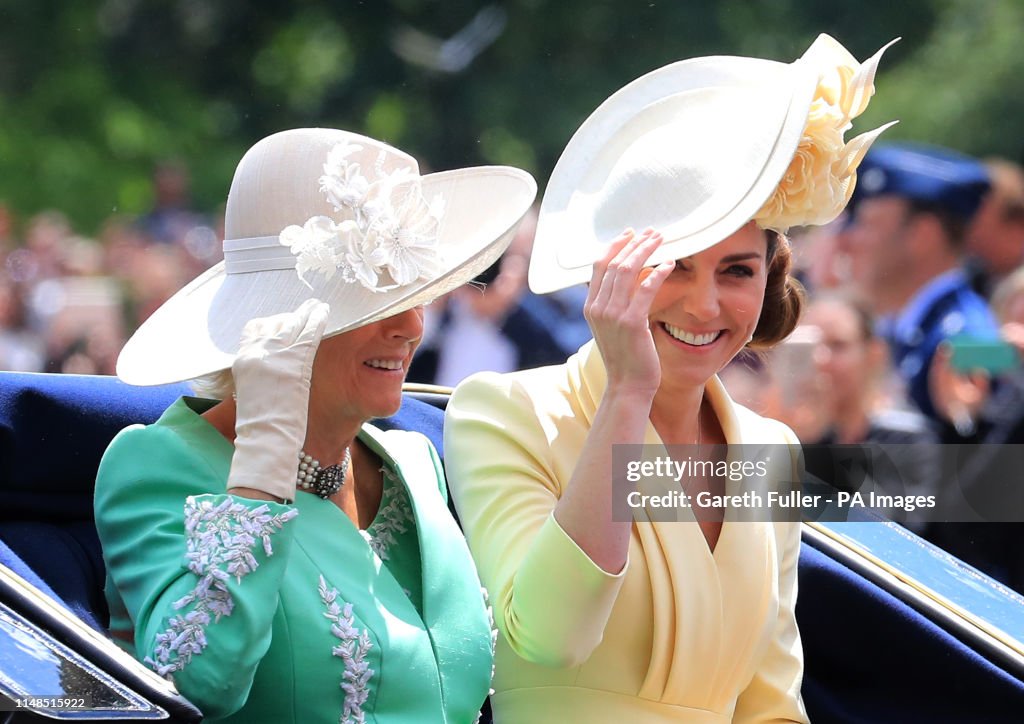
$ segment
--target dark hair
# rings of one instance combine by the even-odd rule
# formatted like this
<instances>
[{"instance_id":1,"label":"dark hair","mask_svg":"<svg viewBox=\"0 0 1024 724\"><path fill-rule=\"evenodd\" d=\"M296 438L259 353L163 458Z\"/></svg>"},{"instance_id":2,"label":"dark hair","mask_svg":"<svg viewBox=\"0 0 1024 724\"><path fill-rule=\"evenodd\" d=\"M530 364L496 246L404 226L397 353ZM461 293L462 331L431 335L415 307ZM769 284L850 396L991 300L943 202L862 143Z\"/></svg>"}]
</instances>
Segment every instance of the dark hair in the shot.
<instances>
[{"instance_id":1,"label":"dark hair","mask_svg":"<svg viewBox=\"0 0 1024 724\"><path fill-rule=\"evenodd\" d=\"M752 339L748 346L755 350L766 350L784 340L797 325L806 297L803 286L794 278L790 276L792 261L792 254L789 240L782 234L774 230L765 230L767 241L767 252L766 257L768 268L764 300L760 316Z\"/></svg>"}]
</instances>

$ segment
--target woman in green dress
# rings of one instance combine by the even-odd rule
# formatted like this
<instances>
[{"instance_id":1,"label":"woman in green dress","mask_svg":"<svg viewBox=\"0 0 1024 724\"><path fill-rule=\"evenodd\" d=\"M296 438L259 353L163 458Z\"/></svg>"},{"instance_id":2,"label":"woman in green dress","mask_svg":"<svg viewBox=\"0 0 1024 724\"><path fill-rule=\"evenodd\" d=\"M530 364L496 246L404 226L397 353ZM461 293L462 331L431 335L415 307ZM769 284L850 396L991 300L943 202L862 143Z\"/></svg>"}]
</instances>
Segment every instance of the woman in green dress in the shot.
<instances>
[{"instance_id":1,"label":"woman in green dress","mask_svg":"<svg viewBox=\"0 0 1024 724\"><path fill-rule=\"evenodd\" d=\"M107 565L113 634L132 642L137 655L197 705L211 722L473 722L490 688L493 636L486 600L461 534L447 510L444 478L435 450L418 432L382 431L367 421L398 411L405 373L423 331L422 304L472 278L499 256L534 197L534 179L517 169L498 167L458 170L419 177L415 159L382 143L341 130L305 129L278 133L256 144L239 163L226 206L225 261L183 288L139 329L120 354L118 374L129 383L148 385L196 378L205 397L179 398L154 425L128 427L113 440L102 461L96 487L96 518Z\"/></svg>"}]
</instances>

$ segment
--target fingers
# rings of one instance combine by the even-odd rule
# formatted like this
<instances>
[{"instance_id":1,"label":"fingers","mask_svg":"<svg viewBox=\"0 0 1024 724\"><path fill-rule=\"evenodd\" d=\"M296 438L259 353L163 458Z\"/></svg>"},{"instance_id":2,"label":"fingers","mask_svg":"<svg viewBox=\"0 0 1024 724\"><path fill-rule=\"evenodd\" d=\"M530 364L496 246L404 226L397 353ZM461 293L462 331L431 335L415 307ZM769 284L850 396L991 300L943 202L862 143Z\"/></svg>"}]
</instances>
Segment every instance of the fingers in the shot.
<instances>
[{"instance_id":1,"label":"fingers","mask_svg":"<svg viewBox=\"0 0 1024 724\"><path fill-rule=\"evenodd\" d=\"M663 284L669 277L675 268L675 260L668 260L654 267L643 270L643 276L635 294L631 297L631 307L641 311L644 316L648 315L655 296Z\"/></svg>"},{"instance_id":2,"label":"fingers","mask_svg":"<svg viewBox=\"0 0 1024 724\"><path fill-rule=\"evenodd\" d=\"M611 243L602 258L595 263L595 267L607 268L608 264L617 256L628 243L638 238L636 232L631 228L627 228L615 239Z\"/></svg>"},{"instance_id":3,"label":"fingers","mask_svg":"<svg viewBox=\"0 0 1024 724\"><path fill-rule=\"evenodd\" d=\"M276 342L278 347L286 347L298 343L309 343L316 344L322 336L330 309L329 305L314 298L304 301L295 311L255 318L248 321L243 328L240 343L243 347L258 343Z\"/></svg>"},{"instance_id":4,"label":"fingers","mask_svg":"<svg viewBox=\"0 0 1024 724\"><path fill-rule=\"evenodd\" d=\"M324 331L330 310L330 306L326 303L316 299L309 299L300 306L296 313L301 325L297 324L298 332L295 342L298 343L315 345L319 343Z\"/></svg>"},{"instance_id":5,"label":"fingers","mask_svg":"<svg viewBox=\"0 0 1024 724\"><path fill-rule=\"evenodd\" d=\"M1001 331L1003 338L1008 342L1016 347L1019 354L1024 354L1024 324L1016 322L1008 322L1002 326Z\"/></svg>"},{"instance_id":6,"label":"fingers","mask_svg":"<svg viewBox=\"0 0 1024 724\"><path fill-rule=\"evenodd\" d=\"M593 268L589 297L595 297L601 287L602 281L611 262L630 244L640 239L632 229L627 228L616 239L612 241L602 258L595 262Z\"/></svg>"},{"instance_id":7,"label":"fingers","mask_svg":"<svg viewBox=\"0 0 1024 724\"><path fill-rule=\"evenodd\" d=\"M984 398L988 396L990 388L990 376L988 372L984 370L976 370L969 373L968 377L970 382L975 388L979 398Z\"/></svg>"},{"instance_id":8,"label":"fingers","mask_svg":"<svg viewBox=\"0 0 1024 724\"><path fill-rule=\"evenodd\" d=\"M951 367L952 349L948 343L944 341L937 349L931 364L929 378L929 391L933 403L940 414L955 425L958 430L968 430L973 424L971 420L988 397L990 385L988 375L983 371L974 371L967 373L959 373Z\"/></svg>"},{"instance_id":9,"label":"fingers","mask_svg":"<svg viewBox=\"0 0 1024 724\"><path fill-rule=\"evenodd\" d=\"M636 290L639 278L650 256L663 240L660 234L649 228L638 236L629 229L613 242L606 256L595 264L593 276L586 307L604 309L611 307L625 309Z\"/></svg>"}]
</instances>

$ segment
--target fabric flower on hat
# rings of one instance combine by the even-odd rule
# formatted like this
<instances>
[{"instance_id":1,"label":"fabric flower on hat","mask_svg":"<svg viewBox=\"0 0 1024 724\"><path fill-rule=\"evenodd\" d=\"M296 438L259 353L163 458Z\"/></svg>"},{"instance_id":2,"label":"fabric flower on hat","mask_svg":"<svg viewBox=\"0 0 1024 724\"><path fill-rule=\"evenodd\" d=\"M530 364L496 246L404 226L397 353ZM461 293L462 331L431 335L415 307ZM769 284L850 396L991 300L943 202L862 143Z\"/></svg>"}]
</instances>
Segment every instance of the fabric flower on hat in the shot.
<instances>
[{"instance_id":1,"label":"fabric flower on hat","mask_svg":"<svg viewBox=\"0 0 1024 724\"><path fill-rule=\"evenodd\" d=\"M440 198L431 203L424 201L418 184L409 184L395 210L390 204L387 211L374 219L368 231L367 238L374 250L371 256L371 262L387 269L397 285L409 284L421 276L432 276L438 273L437 233L444 206Z\"/></svg>"},{"instance_id":2,"label":"fabric flower on hat","mask_svg":"<svg viewBox=\"0 0 1024 724\"><path fill-rule=\"evenodd\" d=\"M820 76L803 134L789 167L772 196L754 217L761 227L784 231L793 226L826 224L836 218L850 200L856 181L856 169L874 140L895 121L844 142L844 133L852 127L852 120L864 112L874 91L874 79L882 54L895 40L885 46L863 64L859 63L843 46L830 36L821 34L800 60L820 69Z\"/></svg>"},{"instance_id":3,"label":"fabric flower on hat","mask_svg":"<svg viewBox=\"0 0 1024 724\"><path fill-rule=\"evenodd\" d=\"M373 166L369 179L360 164L352 158L364 149L356 144L338 144L329 151L319 182L320 189L337 213L349 217L339 221L327 216L313 216L301 226L291 224L280 233L280 241L296 255L296 272L305 282L307 273L320 273L330 280L338 272L346 282L358 282L371 291L384 292L423 279L431 279L439 273L438 231L444 208L439 198L429 203L423 196L419 178L405 167L386 172L379 161ZM389 275L391 284L383 278Z\"/></svg>"},{"instance_id":4,"label":"fabric flower on hat","mask_svg":"<svg viewBox=\"0 0 1024 724\"><path fill-rule=\"evenodd\" d=\"M354 144L338 144L329 152L327 161L324 165L324 174L320 179L320 188L337 211L358 208L369 189L369 182L361 173L360 164L346 161L348 157L362 150L361 146Z\"/></svg>"},{"instance_id":5,"label":"fabric flower on hat","mask_svg":"<svg viewBox=\"0 0 1024 724\"><path fill-rule=\"evenodd\" d=\"M307 220L303 226L293 225L285 228L280 235L281 242L290 248L297 258L296 269L301 278L308 272L322 272L329 280L338 269L348 247L347 237L351 230L335 223L331 218L324 216L315 216Z\"/></svg>"}]
</instances>

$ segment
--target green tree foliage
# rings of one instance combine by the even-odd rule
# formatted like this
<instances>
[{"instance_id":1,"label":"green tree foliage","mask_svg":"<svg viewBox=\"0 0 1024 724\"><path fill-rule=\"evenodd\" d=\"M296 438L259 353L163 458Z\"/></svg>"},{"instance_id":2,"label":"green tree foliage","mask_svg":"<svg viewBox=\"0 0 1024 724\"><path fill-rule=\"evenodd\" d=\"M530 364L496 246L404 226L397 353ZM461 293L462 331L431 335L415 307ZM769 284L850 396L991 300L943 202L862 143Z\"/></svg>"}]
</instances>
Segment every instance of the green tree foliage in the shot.
<instances>
[{"instance_id":1,"label":"green tree foliage","mask_svg":"<svg viewBox=\"0 0 1024 724\"><path fill-rule=\"evenodd\" d=\"M949 146L980 156L1001 155L1019 162L1024 158L1024 53L1021 46L1021 30L1024 26L1024 3L1014 1L975 0L944 3L928 41L910 48L903 61L884 76L885 103L870 110L868 121L897 117L902 123L893 129L892 137L907 140L921 140Z\"/></svg>"},{"instance_id":2,"label":"green tree foliage","mask_svg":"<svg viewBox=\"0 0 1024 724\"><path fill-rule=\"evenodd\" d=\"M897 34L905 39L886 56L877 99L861 127L893 118L903 121L890 136L952 145L974 153L1022 156L1017 125L1024 99L1020 89L1024 57L1016 47L1024 6L1015 0L862 0L854 4L787 0L723 0L716 2L601 0L512 0L492 5L466 0L215 0L0 0L0 196L24 216L44 208L63 209L87 232L113 212L141 213L152 203L151 171L158 160L177 157L191 167L197 206L211 211L222 205L234 166L246 147L263 135L288 127L323 124L363 132L401 145L434 169L477 163L510 163L530 169L543 181L575 128L602 99L632 78L673 60L713 53L754 55L788 61L799 55L819 32L830 32L862 59Z\"/></svg>"}]
</instances>

